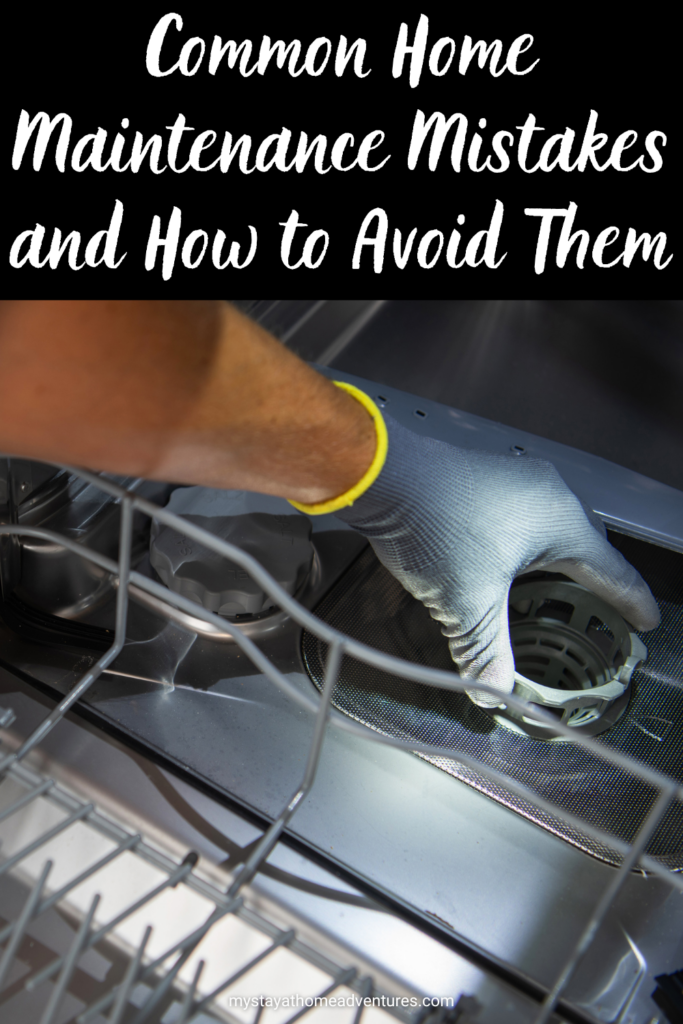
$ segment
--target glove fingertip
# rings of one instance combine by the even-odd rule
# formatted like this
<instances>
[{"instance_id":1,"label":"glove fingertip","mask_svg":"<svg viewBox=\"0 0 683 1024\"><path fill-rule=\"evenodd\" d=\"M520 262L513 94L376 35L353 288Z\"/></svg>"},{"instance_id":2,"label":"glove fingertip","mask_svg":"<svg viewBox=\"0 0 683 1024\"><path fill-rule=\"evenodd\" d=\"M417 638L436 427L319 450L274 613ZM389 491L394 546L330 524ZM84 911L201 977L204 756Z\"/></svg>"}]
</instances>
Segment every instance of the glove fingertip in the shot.
<instances>
[{"instance_id":1,"label":"glove fingertip","mask_svg":"<svg viewBox=\"0 0 683 1024\"><path fill-rule=\"evenodd\" d=\"M467 688L465 691L470 699L479 707L491 709L499 706L503 701L504 694L497 698L481 690Z\"/></svg>"},{"instance_id":2,"label":"glove fingertip","mask_svg":"<svg viewBox=\"0 0 683 1024\"><path fill-rule=\"evenodd\" d=\"M645 632L655 629L661 623L661 615L660 610L655 599L647 586L643 583L644 591L640 596L636 608L636 614L632 622L637 630Z\"/></svg>"},{"instance_id":3,"label":"glove fingertip","mask_svg":"<svg viewBox=\"0 0 683 1024\"><path fill-rule=\"evenodd\" d=\"M465 691L476 705L486 708L497 707L514 688L514 663L510 649L500 653L491 661L486 664L479 672L472 671L473 665L470 669L472 681L488 686L500 693L498 699L494 694L490 694L475 687L469 688Z\"/></svg>"}]
</instances>

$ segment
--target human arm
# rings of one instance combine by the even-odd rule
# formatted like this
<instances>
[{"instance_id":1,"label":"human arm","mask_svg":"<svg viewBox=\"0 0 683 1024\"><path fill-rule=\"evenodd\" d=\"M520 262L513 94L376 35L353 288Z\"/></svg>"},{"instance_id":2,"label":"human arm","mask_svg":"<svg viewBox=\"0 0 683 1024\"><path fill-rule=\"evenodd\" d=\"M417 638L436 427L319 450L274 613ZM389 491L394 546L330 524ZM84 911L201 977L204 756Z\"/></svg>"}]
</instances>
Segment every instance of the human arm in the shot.
<instances>
[{"instance_id":1,"label":"human arm","mask_svg":"<svg viewBox=\"0 0 683 1024\"><path fill-rule=\"evenodd\" d=\"M223 302L19 301L0 303L0 450L18 456L79 465L99 470L191 484L260 491L303 502L315 502L350 489L373 459L375 436L371 421L361 406L229 304Z\"/></svg>"}]
</instances>

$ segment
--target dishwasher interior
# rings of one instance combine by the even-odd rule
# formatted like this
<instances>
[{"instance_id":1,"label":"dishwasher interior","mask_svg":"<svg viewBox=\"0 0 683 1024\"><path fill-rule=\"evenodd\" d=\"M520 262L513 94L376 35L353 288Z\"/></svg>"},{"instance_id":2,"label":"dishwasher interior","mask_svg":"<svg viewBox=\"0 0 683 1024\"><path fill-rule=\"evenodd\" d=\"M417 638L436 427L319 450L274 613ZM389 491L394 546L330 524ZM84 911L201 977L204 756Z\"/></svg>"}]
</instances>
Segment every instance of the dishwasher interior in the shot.
<instances>
[{"instance_id":1,"label":"dishwasher interior","mask_svg":"<svg viewBox=\"0 0 683 1024\"><path fill-rule=\"evenodd\" d=\"M0 873L5 967L16 975L0 989L2 1020L116 1021L289 1020L316 1009L253 1006L246 1012L225 998L281 946L318 973L319 991L377 995L375 1006L337 1008L335 1020L359 1021L361 1012L412 1020L491 1021L579 1020L648 1024L675 1020L675 975L683 966L681 755L683 648L683 491L597 454L424 397L358 376L346 368L354 348L390 319L416 316L396 303L245 303L244 307L328 375L360 386L406 427L453 444L551 460L566 481L602 517L613 542L647 579L663 614L658 630L639 636L571 590L571 582L546 572L519 579L510 594L510 623L517 668L537 687L495 714L476 707L462 691L439 627L380 565L366 542L332 515L309 520L278 499L93 475L8 458L0 482L1 610L4 804ZM106 837L169 878L181 877L233 935L220 940L238 965L220 982L194 953L209 932L197 915L193 944L170 943L174 964L143 943L144 932L105 933L93 949L102 910L83 899L62 910L37 849L34 873L27 873L13 806L51 798L75 824L94 823ZM22 915L75 937L55 968L45 953L20 977L15 967ZM554 691L573 699L530 716L539 684L552 678ZM113 964L95 986L75 966L103 954ZM450 997L450 1008L409 1005L417 996Z\"/></svg>"}]
</instances>

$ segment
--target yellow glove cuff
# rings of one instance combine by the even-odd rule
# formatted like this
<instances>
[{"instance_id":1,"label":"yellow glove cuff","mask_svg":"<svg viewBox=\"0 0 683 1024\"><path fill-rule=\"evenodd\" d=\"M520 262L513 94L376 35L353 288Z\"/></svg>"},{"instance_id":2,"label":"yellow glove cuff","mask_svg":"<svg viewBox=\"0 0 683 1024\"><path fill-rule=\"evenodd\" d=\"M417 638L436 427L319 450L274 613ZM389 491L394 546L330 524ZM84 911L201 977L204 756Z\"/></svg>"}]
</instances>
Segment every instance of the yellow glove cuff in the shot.
<instances>
[{"instance_id":1,"label":"yellow glove cuff","mask_svg":"<svg viewBox=\"0 0 683 1024\"><path fill-rule=\"evenodd\" d=\"M385 463L388 447L388 438L387 429L379 409L369 396L353 385L345 382L333 381L335 385L353 396L368 411L374 422L377 438L377 445L373 461L359 482L342 495L324 502L308 505L290 501L291 505L301 512L311 515L318 515L332 513L342 508L350 506L375 482Z\"/></svg>"}]
</instances>

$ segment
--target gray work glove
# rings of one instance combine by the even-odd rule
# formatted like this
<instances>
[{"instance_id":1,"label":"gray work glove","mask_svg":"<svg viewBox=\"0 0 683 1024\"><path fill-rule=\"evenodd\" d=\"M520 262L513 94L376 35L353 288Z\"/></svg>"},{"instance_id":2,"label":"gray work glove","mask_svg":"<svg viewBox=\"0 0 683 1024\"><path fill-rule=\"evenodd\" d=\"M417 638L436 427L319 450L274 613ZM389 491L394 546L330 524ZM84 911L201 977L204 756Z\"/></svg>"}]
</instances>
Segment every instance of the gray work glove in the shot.
<instances>
[{"instance_id":1,"label":"gray work glove","mask_svg":"<svg viewBox=\"0 0 683 1024\"><path fill-rule=\"evenodd\" d=\"M551 463L524 457L458 448L411 432L385 415L389 438L387 460L375 483L352 505L334 514L367 537L379 559L412 595L420 600L442 626L461 676L478 680L507 694L514 687L514 666L508 627L508 591L515 576L538 568L563 573L611 603L637 630L649 630L659 624L659 611L652 594L640 575L607 540L601 520L569 489ZM481 691L467 689L471 698L482 706L496 706L497 699Z\"/></svg>"}]
</instances>

